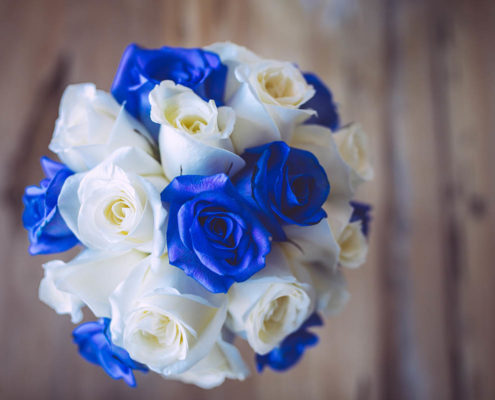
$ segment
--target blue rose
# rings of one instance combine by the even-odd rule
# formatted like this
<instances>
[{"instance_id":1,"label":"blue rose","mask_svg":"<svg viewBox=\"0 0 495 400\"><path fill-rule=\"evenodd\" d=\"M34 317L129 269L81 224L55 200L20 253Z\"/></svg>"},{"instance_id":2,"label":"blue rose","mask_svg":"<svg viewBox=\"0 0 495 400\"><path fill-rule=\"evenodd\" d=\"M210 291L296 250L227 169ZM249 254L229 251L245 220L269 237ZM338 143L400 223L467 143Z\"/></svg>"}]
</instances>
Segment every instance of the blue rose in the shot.
<instances>
[{"instance_id":1,"label":"blue rose","mask_svg":"<svg viewBox=\"0 0 495 400\"><path fill-rule=\"evenodd\" d=\"M271 244L269 234L247 203L238 193L227 176L223 173L207 177L192 175L181 176L174 179L162 193L162 202L169 204L169 219L167 231L167 244L170 264L180 268L212 292L227 292L232 283L244 281L265 266L265 257L270 252Z\"/></svg>"},{"instance_id":2,"label":"blue rose","mask_svg":"<svg viewBox=\"0 0 495 400\"><path fill-rule=\"evenodd\" d=\"M286 337L279 346L268 353L264 355L256 354L256 364L258 372L262 372L265 366L267 366L276 371L284 371L289 369L295 365L301 358L307 347L315 346L318 342L318 337L307 330L309 327L316 326L322 326L323 324L322 320L317 313L311 315L301 327L295 332Z\"/></svg>"},{"instance_id":3,"label":"blue rose","mask_svg":"<svg viewBox=\"0 0 495 400\"><path fill-rule=\"evenodd\" d=\"M201 49L190 49L167 47L152 50L143 48L131 43L125 50L111 88L111 92L119 103L125 103L125 107L128 112L143 123L156 139L159 129L159 125L151 121L150 116L151 108L148 97L151 90L162 81L170 80L190 88L205 100L213 99L217 105L222 105L227 71L227 67L221 63L218 55Z\"/></svg>"},{"instance_id":4,"label":"blue rose","mask_svg":"<svg viewBox=\"0 0 495 400\"><path fill-rule=\"evenodd\" d=\"M325 172L315 156L307 151L290 147L284 142L278 141L257 147L248 149L242 156L246 162L245 168L239 172L235 180L236 186L241 194L247 198L260 212L264 223L272 233L275 240L283 240L287 239L281 225L294 224L302 226L313 225L325 218L326 214L322 207L330 192L330 185Z\"/></svg>"},{"instance_id":5,"label":"blue rose","mask_svg":"<svg viewBox=\"0 0 495 400\"><path fill-rule=\"evenodd\" d=\"M103 318L97 321L84 323L75 328L73 332L74 342L78 345L80 355L88 361L102 367L108 375L114 379L123 379L130 387L135 387L136 383L133 370L138 370L144 372L149 371L146 366L131 359L127 351L117 346L112 343L109 328L111 320L107 318Z\"/></svg>"},{"instance_id":6,"label":"blue rose","mask_svg":"<svg viewBox=\"0 0 495 400\"><path fill-rule=\"evenodd\" d=\"M340 123L336 105L333 100L333 97L330 91L320 79L315 75L311 73L304 73L304 76L308 84L312 84L315 90L315 95L303 105L300 107L304 109L313 109L318 113L306 121L307 124L313 124L322 125L335 131L339 128Z\"/></svg>"},{"instance_id":7,"label":"blue rose","mask_svg":"<svg viewBox=\"0 0 495 400\"><path fill-rule=\"evenodd\" d=\"M353 208L353 211L349 222L361 221L361 229L363 234L367 237L369 232L369 227L371 220L371 205L364 203L352 201L350 203Z\"/></svg>"},{"instance_id":8,"label":"blue rose","mask_svg":"<svg viewBox=\"0 0 495 400\"><path fill-rule=\"evenodd\" d=\"M40 182L40 186L28 186L25 190L23 201L25 208L22 218L24 227L27 229L30 243L29 251L30 255L46 254L66 251L67 250L78 244L78 240L67 226L60 213L57 204L59 194L66 179L74 173L63 164L53 161L46 157L42 157L40 161L41 165L46 177Z\"/></svg>"}]
</instances>

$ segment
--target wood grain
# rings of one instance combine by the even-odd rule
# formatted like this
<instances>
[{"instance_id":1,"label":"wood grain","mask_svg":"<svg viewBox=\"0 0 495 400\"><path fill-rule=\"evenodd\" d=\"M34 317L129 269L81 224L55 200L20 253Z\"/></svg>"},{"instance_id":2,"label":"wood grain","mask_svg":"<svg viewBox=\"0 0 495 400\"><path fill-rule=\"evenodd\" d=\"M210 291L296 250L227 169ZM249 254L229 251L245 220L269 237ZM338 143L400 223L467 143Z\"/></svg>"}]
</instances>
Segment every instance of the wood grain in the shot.
<instances>
[{"instance_id":1,"label":"wood grain","mask_svg":"<svg viewBox=\"0 0 495 400\"><path fill-rule=\"evenodd\" d=\"M176 0L0 0L0 254L0 399L126 399L131 398L232 399L495 399L495 275L492 271L495 264L495 156L495 2L488 0ZM321 344L288 374L263 373L243 382L229 382L212 392L164 380L153 374L138 377L139 387L133 391L82 360L70 340L71 323L38 301L37 294L42 264L51 257L28 257L26 234L21 225L23 187L40 181L39 157L47 153L61 94L68 83L91 81L108 90L124 47L132 41L147 46L202 46L218 40L232 40L266 56L293 60L306 70L316 71L332 88L344 122L359 120L369 133L375 158L376 180L362 188L358 196L373 203L374 213L369 260L363 269L347 272L352 299L342 315L329 319L320 331ZM252 358L245 344L239 344L252 367Z\"/></svg>"}]
</instances>

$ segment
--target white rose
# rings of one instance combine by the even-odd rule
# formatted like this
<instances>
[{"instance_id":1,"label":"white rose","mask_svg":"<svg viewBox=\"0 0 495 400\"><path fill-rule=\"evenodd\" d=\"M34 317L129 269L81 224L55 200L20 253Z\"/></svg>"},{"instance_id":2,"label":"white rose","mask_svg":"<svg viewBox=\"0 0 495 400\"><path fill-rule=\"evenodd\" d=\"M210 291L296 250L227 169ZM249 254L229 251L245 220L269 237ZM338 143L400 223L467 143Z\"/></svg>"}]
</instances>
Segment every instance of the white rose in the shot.
<instances>
[{"instance_id":1,"label":"white rose","mask_svg":"<svg viewBox=\"0 0 495 400\"><path fill-rule=\"evenodd\" d=\"M189 277L181 270L168 264L168 255L160 258L160 266L156 270L152 270L150 258L138 266L116 290L110 299L112 308L111 335L115 344L126 349L134 360L146 364L154 371L164 375L175 375L183 373L202 359L212 350L220 335L226 316L226 296L222 294L214 294L209 292L193 279Z\"/></svg>"},{"instance_id":2,"label":"white rose","mask_svg":"<svg viewBox=\"0 0 495 400\"><path fill-rule=\"evenodd\" d=\"M337 131L334 136L340 155L344 160L352 169L352 184L355 186L364 181L368 181L372 180L374 174L369 155L369 146L367 137L361 126L359 124L353 123Z\"/></svg>"},{"instance_id":3,"label":"white rose","mask_svg":"<svg viewBox=\"0 0 495 400\"><path fill-rule=\"evenodd\" d=\"M266 354L278 345L288 335L296 331L302 324L314 311L314 293L312 285L298 280L292 270L284 254L277 244L272 244L272 250L267 258L266 267L245 282L234 284L229 291L229 324L231 329L246 339L255 352L259 354Z\"/></svg>"},{"instance_id":4,"label":"white rose","mask_svg":"<svg viewBox=\"0 0 495 400\"><path fill-rule=\"evenodd\" d=\"M243 159L235 154L230 137L235 123L235 113L230 107L217 108L213 100L206 102L197 95L190 89L170 81L163 81L150 92L151 118L154 122L161 124L159 139L160 154L165 175L170 179L182 174L189 174L210 175L223 172L233 175L245 165Z\"/></svg>"},{"instance_id":5,"label":"white rose","mask_svg":"<svg viewBox=\"0 0 495 400\"><path fill-rule=\"evenodd\" d=\"M145 254L133 250L121 253L111 253L88 250L83 250L79 255L68 263L58 260L51 261L43 265L45 275L41 282L39 293L40 300L47 304L60 314L71 314L73 323L79 322L82 318L81 308L86 304L97 317L111 317L109 297L113 291L127 276L138 263L145 258Z\"/></svg>"},{"instance_id":6,"label":"white rose","mask_svg":"<svg viewBox=\"0 0 495 400\"><path fill-rule=\"evenodd\" d=\"M327 220L322 220L319 224L305 227L293 226L287 227L286 231L289 241L283 244L283 249L298 278L306 281L308 277L301 277L301 271L305 271L310 277L316 296L317 311L329 315L338 313L348 300L349 296L345 280L338 267L340 248L335 240L328 224Z\"/></svg>"},{"instance_id":7,"label":"white rose","mask_svg":"<svg viewBox=\"0 0 495 400\"><path fill-rule=\"evenodd\" d=\"M353 199L354 191L351 182L351 171L349 167L342 158L339 153L331 130L327 128L317 125L301 125L295 129L293 137L289 144L294 147L303 149L309 151L315 155L325 171L331 186L329 196L323 207L327 214L327 218L335 238L339 237L349 220L353 210L349 202Z\"/></svg>"},{"instance_id":8,"label":"white rose","mask_svg":"<svg viewBox=\"0 0 495 400\"><path fill-rule=\"evenodd\" d=\"M235 71L235 76L241 84L233 96L229 99L227 104L235 110L237 118L236 125L232 136L232 140L237 151L241 153L247 148L252 147L279 140L289 142L294 127L313 115L315 111L298 108L311 98L315 92L312 86L307 84L301 72L292 63L264 60L256 63L240 64Z\"/></svg>"},{"instance_id":9,"label":"white rose","mask_svg":"<svg viewBox=\"0 0 495 400\"><path fill-rule=\"evenodd\" d=\"M176 379L186 383L194 384L204 389L210 389L219 386L227 379L243 380L249 376L249 370L243 360L237 348L233 345L221 339L219 339L207 356L201 360L191 368L181 374L168 376L167 378Z\"/></svg>"},{"instance_id":10,"label":"white rose","mask_svg":"<svg viewBox=\"0 0 495 400\"><path fill-rule=\"evenodd\" d=\"M294 109L298 108L314 96L315 92L314 88L307 83L301 71L290 62L274 61L265 60L255 64L243 66L237 69L236 73L240 81L249 83L250 87L254 90L260 101L264 104L270 104Z\"/></svg>"},{"instance_id":11,"label":"white rose","mask_svg":"<svg viewBox=\"0 0 495 400\"><path fill-rule=\"evenodd\" d=\"M138 148L123 148L116 151L102 163L88 172L76 174L68 178L62 188L58 203L61 214L68 226L84 245L90 248L103 250L120 251L133 248L160 255L165 247L165 226L166 212L161 203L160 194L167 184L160 165L156 160Z\"/></svg>"},{"instance_id":12,"label":"white rose","mask_svg":"<svg viewBox=\"0 0 495 400\"><path fill-rule=\"evenodd\" d=\"M368 246L366 238L362 231L362 221L355 221L347 225L337 240L341 250L340 253L339 262L342 266L350 268L356 268L362 265L366 259L368 250Z\"/></svg>"},{"instance_id":13,"label":"white rose","mask_svg":"<svg viewBox=\"0 0 495 400\"><path fill-rule=\"evenodd\" d=\"M115 100L109 93L96 89L95 85L90 83L69 85L63 94L59 110L59 116L56 122L55 130L49 146L50 150L57 154L61 161L74 171L79 172L90 169L96 165L112 152L120 147L131 146L139 148L152 155L156 152L153 141L142 124L129 115Z\"/></svg>"},{"instance_id":14,"label":"white rose","mask_svg":"<svg viewBox=\"0 0 495 400\"><path fill-rule=\"evenodd\" d=\"M235 69L239 64L254 63L262 61L260 57L245 47L229 42L217 42L205 47L205 49L218 55L223 64L227 66L227 74L224 97L225 101L228 102L229 100L241 84L235 76Z\"/></svg>"}]
</instances>

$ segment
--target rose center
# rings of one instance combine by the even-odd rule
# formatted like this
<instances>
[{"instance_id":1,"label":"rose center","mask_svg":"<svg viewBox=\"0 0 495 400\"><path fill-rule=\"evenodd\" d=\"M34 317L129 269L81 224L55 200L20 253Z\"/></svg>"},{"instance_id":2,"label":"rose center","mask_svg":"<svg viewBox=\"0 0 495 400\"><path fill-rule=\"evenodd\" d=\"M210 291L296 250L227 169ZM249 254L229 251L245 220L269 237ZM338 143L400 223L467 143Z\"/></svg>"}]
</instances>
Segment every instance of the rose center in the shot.
<instances>
[{"instance_id":1,"label":"rose center","mask_svg":"<svg viewBox=\"0 0 495 400\"><path fill-rule=\"evenodd\" d=\"M105 208L104 213L108 221L114 225L118 226L122 224L129 215L132 210L128 203L123 199L117 199L108 204Z\"/></svg>"},{"instance_id":2,"label":"rose center","mask_svg":"<svg viewBox=\"0 0 495 400\"><path fill-rule=\"evenodd\" d=\"M150 347L162 347L166 348L183 344L184 340L182 333L177 323L169 318L168 316L162 315L155 315L154 313L144 312L141 321L138 333L142 340L147 343Z\"/></svg>"},{"instance_id":3,"label":"rose center","mask_svg":"<svg viewBox=\"0 0 495 400\"><path fill-rule=\"evenodd\" d=\"M281 328L286 317L287 311L289 306L290 300L288 296L281 296L274 300L270 303L270 307L264 317L263 323L263 327L262 331L260 335L263 340L263 336L269 337L277 333Z\"/></svg>"},{"instance_id":4,"label":"rose center","mask_svg":"<svg viewBox=\"0 0 495 400\"><path fill-rule=\"evenodd\" d=\"M263 79L264 88L274 99L278 99L282 98L295 96L294 86L292 80L284 75L281 71L277 71L266 74L268 75Z\"/></svg>"},{"instance_id":5,"label":"rose center","mask_svg":"<svg viewBox=\"0 0 495 400\"><path fill-rule=\"evenodd\" d=\"M307 176L301 175L293 178L291 185L291 189L296 197L298 205L302 205L306 204L310 196L311 188L312 184L311 178Z\"/></svg>"}]
</instances>

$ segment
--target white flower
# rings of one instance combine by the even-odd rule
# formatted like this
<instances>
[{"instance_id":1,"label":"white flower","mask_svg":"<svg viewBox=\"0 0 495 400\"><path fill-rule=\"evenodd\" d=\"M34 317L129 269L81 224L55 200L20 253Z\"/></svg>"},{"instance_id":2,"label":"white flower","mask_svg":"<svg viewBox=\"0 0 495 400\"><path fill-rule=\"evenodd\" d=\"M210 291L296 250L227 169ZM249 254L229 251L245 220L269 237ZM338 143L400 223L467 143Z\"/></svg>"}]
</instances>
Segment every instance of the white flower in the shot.
<instances>
[{"instance_id":1,"label":"white flower","mask_svg":"<svg viewBox=\"0 0 495 400\"><path fill-rule=\"evenodd\" d=\"M298 279L307 281L308 277L301 277L301 271L305 271L310 277L316 296L316 310L328 314L336 314L342 307L349 296L346 288L345 281L338 270L340 248L336 241L328 224L329 220L325 219L315 225L302 227L294 225L285 228L288 240L282 247L294 271L299 274Z\"/></svg>"},{"instance_id":2,"label":"white flower","mask_svg":"<svg viewBox=\"0 0 495 400\"><path fill-rule=\"evenodd\" d=\"M232 134L232 141L237 152L241 153L247 148L252 147L279 140L289 141L294 127L314 114L313 110L299 108L314 95L315 91L313 87L307 83L301 71L291 63L264 59L245 48L231 43L216 43L206 47L207 50L217 53L224 64L228 66L225 95L226 103L235 110L237 119L235 128Z\"/></svg>"},{"instance_id":3,"label":"white flower","mask_svg":"<svg viewBox=\"0 0 495 400\"><path fill-rule=\"evenodd\" d=\"M160 165L157 161L138 148L122 148L113 153L110 157L89 172L76 174L68 178L62 188L58 203L61 214L68 226L84 245L90 248L103 250L118 251L134 248L159 255L163 252L165 245L165 235L164 228L166 212L161 203L160 193L168 183L164 176Z\"/></svg>"},{"instance_id":4,"label":"white flower","mask_svg":"<svg viewBox=\"0 0 495 400\"><path fill-rule=\"evenodd\" d=\"M127 276L132 270L147 255L133 250L121 253L115 253L99 252L91 250L84 250L75 258L68 263L58 260L51 261L43 265L45 275L41 282L39 293L40 300L47 304L60 314L71 314L73 323L79 322L82 318L81 308L86 304L97 317L111 317L110 310L109 296L113 291Z\"/></svg>"},{"instance_id":5,"label":"white flower","mask_svg":"<svg viewBox=\"0 0 495 400\"><path fill-rule=\"evenodd\" d=\"M266 354L274 348L288 335L298 329L314 310L314 293L311 284L298 280L291 269L285 256L280 248L274 244L267 260L266 267L245 282L233 284L229 292L229 323L232 330L245 338L256 353L261 354Z\"/></svg>"},{"instance_id":6,"label":"white flower","mask_svg":"<svg viewBox=\"0 0 495 400\"><path fill-rule=\"evenodd\" d=\"M227 379L244 380L249 374L249 370L236 347L220 338L206 357L201 360L191 368L181 374L168 376L167 378L180 380L182 382L194 384L204 389L210 389L219 386Z\"/></svg>"},{"instance_id":7,"label":"white flower","mask_svg":"<svg viewBox=\"0 0 495 400\"><path fill-rule=\"evenodd\" d=\"M355 221L347 225L337 240L341 250L340 253L339 262L342 266L350 268L356 268L360 266L365 262L368 250L368 246L366 238L362 232L362 225L361 221Z\"/></svg>"},{"instance_id":8,"label":"white flower","mask_svg":"<svg viewBox=\"0 0 495 400\"><path fill-rule=\"evenodd\" d=\"M317 125L300 125L295 130L292 139L289 144L293 147L300 148L311 152L317 157L319 162L326 172L330 185L330 193L326 202L323 207L327 214L327 218L333 234L334 238L338 238L350 219L353 210L349 202L352 200L354 192L351 182L351 172L350 168L341 157L339 153L331 130L327 128Z\"/></svg>"},{"instance_id":9,"label":"white flower","mask_svg":"<svg viewBox=\"0 0 495 400\"><path fill-rule=\"evenodd\" d=\"M190 89L170 81L163 81L150 92L151 118L154 122L161 124L159 139L159 144L162 163L165 174L170 180L181 174L189 174L210 175L223 172L233 174L240 170L244 165L242 158L235 154L230 138L235 122L235 113L230 107L217 108L213 100L206 102L197 95Z\"/></svg>"},{"instance_id":10,"label":"white flower","mask_svg":"<svg viewBox=\"0 0 495 400\"><path fill-rule=\"evenodd\" d=\"M292 64L266 60L256 63L239 65L235 71L235 76L241 84L239 88L230 99L227 104L235 110L237 118L236 125L232 136L232 140L237 151L242 152L247 148L252 147L279 140L290 141L294 127L307 119L314 114L313 110L298 108L314 95L314 90L312 86L307 84L301 72Z\"/></svg>"},{"instance_id":11,"label":"white flower","mask_svg":"<svg viewBox=\"0 0 495 400\"><path fill-rule=\"evenodd\" d=\"M120 147L129 146L140 148L152 156L155 152L153 141L142 124L129 115L115 100L109 93L96 89L95 85L90 83L69 85L63 94L59 110L59 116L56 122L54 134L49 146L50 150L57 154L61 161L74 171L79 172L90 169L96 165L112 152Z\"/></svg>"},{"instance_id":12,"label":"white flower","mask_svg":"<svg viewBox=\"0 0 495 400\"><path fill-rule=\"evenodd\" d=\"M371 164L369 153L369 146L367 137L361 126L358 124L353 123L337 131L334 136L340 155L344 160L352 169L352 184L355 186L364 181L369 181L373 179L373 168Z\"/></svg>"},{"instance_id":13,"label":"white flower","mask_svg":"<svg viewBox=\"0 0 495 400\"><path fill-rule=\"evenodd\" d=\"M262 61L260 57L245 47L229 42L217 42L205 47L205 50L207 50L217 54L221 60L223 64L227 66L227 73L224 97L225 101L228 102L234 93L239 89L241 82L236 78L235 73L236 68L238 65L250 63L256 63Z\"/></svg>"},{"instance_id":14,"label":"white flower","mask_svg":"<svg viewBox=\"0 0 495 400\"><path fill-rule=\"evenodd\" d=\"M164 375L176 375L186 371L206 356L212 349L219 337L226 317L226 296L222 294L214 294L209 292L193 279L189 277L181 270L168 264L168 256L164 255L160 260L160 266L155 271L151 267L151 258L144 260L115 291L110 300L112 309L111 335L115 344L126 349L134 360L146 364L154 371Z\"/></svg>"},{"instance_id":15,"label":"white flower","mask_svg":"<svg viewBox=\"0 0 495 400\"><path fill-rule=\"evenodd\" d=\"M246 65L237 69L236 73L240 81L248 82L250 86L255 92L260 101L264 104L268 104L291 108L298 108L314 96L315 92L314 88L308 84L299 69L289 62L273 61L264 61L251 65Z\"/></svg>"},{"instance_id":16,"label":"white flower","mask_svg":"<svg viewBox=\"0 0 495 400\"><path fill-rule=\"evenodd\" d=\"M316 295L316 310L327 315L332 315L338 313L348 301L349 297L345 280L338 267L340 248L335 240L326 219L315 225L305 227L293 226L287 227L285 231L289 239L282 247L299 280L309 280L303 274L304 272L308 274Z\"/></svg>"}]
</instances>

